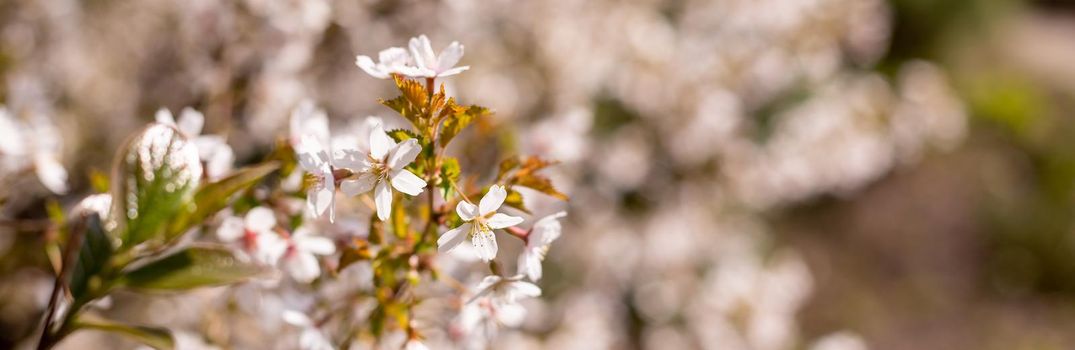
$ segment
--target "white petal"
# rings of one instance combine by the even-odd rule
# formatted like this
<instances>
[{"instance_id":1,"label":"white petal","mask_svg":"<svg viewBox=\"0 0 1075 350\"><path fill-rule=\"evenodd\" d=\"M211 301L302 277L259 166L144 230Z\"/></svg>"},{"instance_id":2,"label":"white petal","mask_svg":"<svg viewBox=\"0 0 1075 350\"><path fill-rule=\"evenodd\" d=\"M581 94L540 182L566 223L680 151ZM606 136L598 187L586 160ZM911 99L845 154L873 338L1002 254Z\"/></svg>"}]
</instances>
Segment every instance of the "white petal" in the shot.
<instances>
[{"instance_id":1,"label":"white petal","mask_svg":"<svg viewBox=\"0 0 1075 350\"><path fill-rule=\"evenodd\" d=\"M500 213L496 213L488 219L487 223L491 229L500 229L509 227L517 225L523 222L525 220L521 217L513 216Z\"/></svg>"},{"instance_id":2,"label":"white petal","mask_svg":"<svg viewBox=\"0 0 1075 350\"><path fill-rule=\"evenodd\" d=\"M387 221L390 215L392 206L392 192L387 182L383 181L377 183L374 196L377 213L378 218L382 221Z\"/></svg>"},{"instance_id":3,"label":"white petal","mask_svg":"<svg viewBox=\"0 0 1075 350\"><path fill-rule=\"evenodd\" d=\"M432 48L431 43L427 36L423 34L419 36L420 49L424 58L426 61L426 68L433 69L437 69L436 65L437 61L436 55Z\"/></svg>"},{"instance_id":4,"label":"white petal","mask_svg":"<svg viewBox=\"0 0 1075 350\"><path fill-rule=\"evenodd\" d=\"M403 168L413 162L422 149L415 139L408 139L397 145L392 150L387 162L388 167L395 171Z\"/></svg>"},{"instance_id":5,"label":"white petal","mask_svg":"<svg viewBox=\"0 0 1075 350\"><path fill-rule=\"evenodd\" d=\"M463 221L470 221L478 216L478 207L470 203L465 201L460 201L457 205L456 209L457 213Z\"/></svg>"},{"instance_id":6,"label":"white petal","mask_svg":"<svg viewBox=\"0 0 1075 350\"><path fill-rule=\"evenodd\" d=\"M403 169L398 171L391 179L392 186L401 192L412 196L416 196L420 194L427 184L425 181L407 170Z\"/></svg>"},{"instance_id":7,"label":"white petal","mask_svg":"<svg viewBox=\"0 0 1075 350\"><path fill-rule=\"evenodd\" d=\"M464 53L464 46L454 41L447 47L441 51L437 66L439 70L444 71L456 65Z\"/></svg>"},{"instance_id":8,"label":"white petal","mask_svg":"<svg viewBox=\"0 0 1075 350\"><path fill-rule=\"evenodd\" d=\"M392 68L393 67L406 64L410 57L406 49L398 47L390 47L379 52L379 60L381 65Z\"/></svg>"},{"instance_id":9,"label":"white petal","mask_svg":"<svg viewBox=\"0 0 1075 350\"><path fill-rule=\"evenodd\" d=\"M157 110L155 114L155 120L156 122L172 126L176 126L176 123L171 112L167 108L162 108Z\"/></svg>"},{"instance_id":10,"label":"white petal","mask_svg":"<svg viewBox=\"0 0 1075 350\"><path fill-rule=\"evenodd\" d=\"M381 79L386 79L389 75L385 72L379 69L370 57L361 55L356 57L356 65L368 74L376 78Z\"/></svg>"},{"instance_id":11,"label":"white petal","mask_svg":"<svg viewBox=\"0 0 1075 350\"><path fill-rule=\"evenodd\" d=\"M492 185L480 201L479 206L479 213L483 216L496 211L502 205L506 198L507 193L503 186L497 185Z\"/></svg>"},{"instance_id":12,"label":"white petal","mask_svg":"<svg viewBox=\"0 0 1075 350\"><path fill-rule=\"evenodd\" d=\"M467 70L471 67L468 66L462 66L458 67L456 67L443 71L436 75L439 77L445 77L455 75Z\"/></svg>"},{"instance_id":13,"label":"white petal","mask_svg":"<svg viewBox=\"0 0 1075 350\"><path fill-rule=\"evenodd\" d=\"M527 248L519 257L518 262L518 267L517 269L519 274L523 274L527 276L533 281L537 281L541 279L542 275L541 255Z\"/></svg>"},{"instance_id":14,"label":"white petal","mask_svg":"<svg viewBox=\"0 0 1075 350\"><path fill-rule=\"evenodd\" d=\"M544 217L534 224L528 243L528 246L539 246L548 245L560 237L562 229L561 223L557 220L566 216L566 212L563 211Z\"/></svg>"},{"instance_id":15,"label":"white petal","mask_svg":"<svg viewBox=\"0 0 1075 350\"><path fill-rule=\"evenodd\" d=\"M345 168L350 170L353 172L363 172L367 170L369 166L367 159L367 154L356 149L342 148L334 147L332 165L338 168Z\"/></svg>"},{"instance_id":16,"label":"white petal","mask_svg":"<svg viewBox=\"0 0 1075 350\"><path fill-rule=\"evenodd\" d=\"M225 144L218 146L216 150L206 159L206 166L204 170L207 176L212 180L216 180L223 177L232 169L234 161L234 154L231 148Z\"/></svg>"},{"instance_id":17,"label":"white petal","mask_svg":"<svg viewBox=\"0 0 1075 350\"><path fill-rule=\"evenodd\" d=\"M276 220L275 215L271 209L265 207L259 206L248 211L245 217L245 227L250 230L256 232L270 232L276 225Z\"/></svg>"},{"instance_id":18,"label":"white petal","mask_svg":"<svg viewBox=\"0 0 1075 350\"><path fill-rule=\"evenodd\" d=\"M371 191L374 187L377 181L377 177L371 173L360 173L357 179L343 180L340 187L342 192L348 196L354 196Z\"/></svg>"},{"instance_id":19,"label":"white petal","mask_svg":"<svg viewBox=\"0 0 1075 350\"><path fill-rule=\"evenodd\" d=\"M287 258L286 269L293 279L301 283L308 283L312 281L320 275L320 267L316 257L311 254L305 253L297 253Z\"/></svg>"},{"instance_id":20,"label":"white petal","mask_svg":"<svg viewBox=\"0 0 1075 350\"><path fill-rule=\"evenodd\" d=\"M288 248L288 244L285 240L275 233L264 233L258 235L256 238L256 250L254 254L255 259L264 264L269 265L275 265L286 252Z\"/></svg>"},{"instance_id":21,"label":"white petal","mask_svg":"<svg viewBox=\"0 0 1075 350\"><path fill-rule=\"evenodd\" d=\"M313 189L307 193L307 202L315 217L323 215L328 208L331 207L334 199L334 191L328 188L323 188L319 190Z\"/></svg>"},{"instance_id":22,"label":"white petal","mask_svg":"<svg viewBox=\"0 0 1075 350\"><path fill-rule=\"evenodd\" d=\"M328 255L333 254L336 250L335 243L330 239L323 237L309 234L295 238L295 244L298 249L311 253L319 255Z\"/></svg>"},{"instance_id":23,"label":"white petal","mask_svg":"<svg viewBox=\"0 0 1075 350\"><path fill-rule=\"evenodd\" d=\"M217 230L217 236L221 241L230 242L238 240L244 233L245 227L244 220L237 217L232 216L224 219L223 221Z\"/></svg>"},{"instance_id":24,"label":"white petal","mask_svg":"<svg viewBox=\"0 0 1075 350\"><path fill-rule=\"evenodd\" d=\"M480 259L487 262L493 260L496 256L498 249L498 245L494 233L490 230L480 230L471 237L471 242L475 249L476 253Z\"/></svg>"},{"instance_id":25,"label":"white petal","mask_svg":"<svg viewBox=\"0 0 1075 350\"><path fill-rule=\"evenodd\" d=\"M204 115L200 112L189 107L185 107L181 112L178 122L178 129L187 137L194 137L200 135L204 125Z\"/></svg>"},{"instance_id":26,"label":"white petal","mask_svg":"<svg viewBox=\"0 0 1075 350\"><path fill-rule=\"evenodd\" d=\"M54 193L58 194L62 194L66 193L68 189L67 184L68 175L66 171L53 155L38 154L34 156L35 171L38 178L45 187Z\"/></svg>"},{"instance_id":27,"label":"white petal","mask_svg":"<svg viewBox=\"0 0 1075 350\"><path fill-rule=\"evenodd\" d=\"M313 322L309 317L302 313L297 311L291 310L283 310L282 317L284 321L292 325L302 327L308 327L313 326Z\"/></svg>"},{"instance_id":28,"label":"white petal","mask_svg":"<svg viewBox=\"0 0 1075 350\"><path fill-rule=\"evenodd\" d=\"M503 304L495 309L495 315L498 322L507 327L512 328L519 327L525 319L526 313L526 309L522 305L516 304Z\"/></svg>"},{"instance_id":29,"label":"white petal","mask_svg":"<svg viewBox=\"0 0 1075 350\"><path fill-rule=\"evenodd\" d=\"M516 281L505 287L509 289L507 291L507 298L509 302L513 303L517 300L523 298L529 298L541 296L541 289L536 285L532 283L523 281Z\"/></svg>"},{"instance_id":30,"label":"white petal","mask_svg":"<svg viewBox=\"0 0 1075 350\"><path fill-rule=\"evenodd\" d=\"M383 160L392 149L396 147L396 143L387 134L381 125L377 125L372 129L370 136L370 154L374 159Z\"/></svg>"},{"instance_id":31,"label":"white petal","mask_svg":"<svg viewBox=\"0 0 1075 350\"><path fill-rule=\"evenodd\" d=\"M486 294L492 287L502 281L503 279L502 277L495 275L490 275L483 278L475 289L479 292L477 292L476 297Z\"/></svg>"},{"instance_id":32,"label":"white petal","mask_svg":"<svg viewBox=\"0 0 1075 350\"><path fill-rule=\"evenodd\" d=\"M449 252L463 242L471 228L471 223L464 223L458 227L450 230L441 235L437 241L438 247L438 252L445 253Z\"/></svg>"}]
</instances>

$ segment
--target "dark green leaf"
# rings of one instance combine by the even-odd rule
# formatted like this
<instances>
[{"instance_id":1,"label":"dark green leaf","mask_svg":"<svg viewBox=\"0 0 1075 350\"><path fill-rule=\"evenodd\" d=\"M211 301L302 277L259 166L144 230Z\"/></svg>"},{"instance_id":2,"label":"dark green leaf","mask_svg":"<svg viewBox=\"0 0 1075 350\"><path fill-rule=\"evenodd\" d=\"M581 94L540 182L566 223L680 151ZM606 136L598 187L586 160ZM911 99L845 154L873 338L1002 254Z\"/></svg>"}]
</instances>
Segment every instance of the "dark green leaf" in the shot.
<instances>
[{"instance_id":1,"label":"dark green leaf","mask_svg":"<svg viewBox=\"0 0 1075 350\"><path fill-rule=\"evenodd\" d=\"M113 211L116 218L123 250L150 240L162 239L169 223L192 200L203 172L196 147L190 143L173 127L158 123L150 126L131 140L121 151L116 161L112 187Z\"/></svg>"},{"instance_id":2,"label":"dark green leaf","mask_svg":"<svg viewBox=\"0 0 1075 350\"><path fill-rule=\"evenodd\" d=\"M70 290L73 297L78 300L88 297L87 292L94 288L94 284L102 283L99 275L109 263L113 252L112 244L102 225L102 221L96 214L85 217L84 236L76 263L71 277Z\"/></svg>"},{"instance_id":3,"label":"dark green leaf","mask_svg":"<svg viewBox=\"0 0 1075 350\"><path fill-rule=\"evenodd\" d=\"M181 250L173 254L134 269L120 278L119 285L142 290L182 290L208 286L222 285L240 282L265 273L265 269L250 262L241 261L227 247L209 246L193 246Z\"/></svg>"},{"instance_id":4,"label":"dark green leaf","mask_svg":"<svg viewBox=\"0 0 1075 350\"><path fill-rule=\"evenodd\" d=\"M116 333L129 337L153 348L164 350L175 348L175 341L171 332L164 328L123 324L112 321L97 318L87 319L84 317L77 321L74 325L76 329L92 329Z\"/></svg>"}]
</instances>

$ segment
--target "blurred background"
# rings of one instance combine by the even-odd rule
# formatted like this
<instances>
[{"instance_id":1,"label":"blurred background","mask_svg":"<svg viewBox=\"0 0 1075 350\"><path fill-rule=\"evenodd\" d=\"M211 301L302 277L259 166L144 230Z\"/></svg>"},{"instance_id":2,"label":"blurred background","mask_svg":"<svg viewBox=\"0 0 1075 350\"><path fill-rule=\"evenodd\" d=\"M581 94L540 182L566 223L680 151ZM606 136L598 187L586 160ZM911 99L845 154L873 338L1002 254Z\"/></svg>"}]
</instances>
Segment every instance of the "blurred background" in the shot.
<instances>
[{"instance_id":1,"label":"blurred background","mask_svg":"<svg viewBox=\"0 0 1075 350\"><path fill-rule=\"evenodd\" d=\"M485 164L518 152L562 160L553 171L554 184L572 197L563 237L553 245L541 285L546 294L525 304L531 313L519 329L502 331L490 348L617 349L1070 349L1075 347L1075 158L1075 3L1058 0L648 0L438 1L252 0L234 1L0 0L0 100L17 119L51 124L57 158L70 175L67 193L54 196L34 177L0 166L0 349L31 345L53 281L38 228L51 198L67 209L91 192L90 172L106 170L123 139L152 120L156 109L193 107L206 113L206 132L226 135L240 165L260 160L287 129L288 114L305 98L325 107L336 129L369 115L391 116L375 99L395 96L390 83L369 77L354 66L355 54L370 55L425 32L438 50L455 39L467 47L461 63L472 69L447 80L448 90L465 102L486 105L497 113L456 150L467 164ZM212 292L178 296L122 297L106 312L179 330L191 345L252 348L258 339L222 341L221 332L241 333L258 326L215 318ZM62 344L71 349L98 344L127 349L135 344L87 331ZM527 196L537 215L555 211L552 199ZM494 141L506 151L479 151Z\"/></svg>"}]
</instances>

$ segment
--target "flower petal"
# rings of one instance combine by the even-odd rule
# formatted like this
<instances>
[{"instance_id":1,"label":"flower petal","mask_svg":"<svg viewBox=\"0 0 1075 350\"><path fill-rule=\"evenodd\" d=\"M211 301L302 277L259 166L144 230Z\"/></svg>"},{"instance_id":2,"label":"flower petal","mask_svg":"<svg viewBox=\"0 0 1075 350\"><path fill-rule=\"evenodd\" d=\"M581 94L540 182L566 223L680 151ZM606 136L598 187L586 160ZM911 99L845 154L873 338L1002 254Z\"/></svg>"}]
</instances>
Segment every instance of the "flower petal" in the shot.
<instances>
[{"instance_id":1,"label":"flower petal","mask_svg":"<svg viewBox=\"0 0 1075 350\"><path fill-rule=\"evenodd\" d=\"M445 77L455 75L467 70L471 67L468 66L462 66L458 67L456 67L443 71L436 75L439 77Z\"/></svg>"},{"instance_id":2,"label":"flower petal","mask_svg":"<svg viewBox=\"0 0 1075 350\"><path fill-rule=\"evenodd\" d=\"M471 236L471 241L479 258L487 262L492 260L497 256L498 246L494 232L490 230L480 230Z\"/></svg>"},{"instance_id":3,"label":"flower petal","mask_svg":"<svg viewBox=\"0 0 1075 350\"><path fill-rule=\"evenodd\" d=\"M67 183L68 175L66 170L56 159L53 155L47 154L38 154L34 156L34 168L39 181L48 189L54 193L59 194L63 194L67 192L68 188Z\"/></svg>"},{"instance_id":4,"label":"flower petal","mask_svg":"<svg viewBox=\"0 0 1075 350\"><path fill-rule=\"evenodd\" d=\"M510 287L510 297L509 299L513 302L521 297L539 297L542 293L541 289L536 285L532 283L524 281L516 281L511 283Z\"/></svg>"},{"instance_id":5,"label":"flower petal","mask_svg":"<svg viewBox=\"0 0 1075 350\"><path fill-rule=\"evenodd\" d=\"M378 178L371 173L360 173L357 179L342 180L340 188L343 193L348 196L355 196L373 190Z\"/></svg>"},{"instance_id":6,"label":"flower petal","mask_svg":"<svg viewBox=\"0 0 1075 350\"><path fill-rule=\"evenodd\" d=\"M513 216L501 213L497 213L488 219L487 223L491 229L500 229L509 227L517 225L523 222L525 220L521 217Z\"/></svg>"},{"instance_id":7,"label":"flower petal","mask_svg":"<svg viewBox=\"0 0 1075 350\"><path fill-rule=\"evenodd\" d=\"M457 227L446 232L438 238L437 245L438 243L438 252L445 253L449 252L455 248L464 241L468 232L471 230L471 223L465 223Z\"/></svg>"},{"instance_id":8,"label":"flower petal","mask_svg":"<svg viewBox=\"0 0 1075 350\"><path fill-rule=\"evenodd\" d=\"M464 201L460 201L457 205L456 209L457 213L463 221L470 221L478 216L478 207L471 203Z\"/></svg>"},{"instance_id":9,"label":"flower petal","mask_svg":"<svg viewBox=\"0 0 1075 350\"><path fill-rule=\"evenodd\" d=\"M391 179L392 186L401 192L412 196L416 196L420 194L427 184L425 181L407 170L401 169Z\"/></svg>"},{"instance_id":10,"label":"flower petal","mask_svg":"<svg viewBox=\"0 0 1075 350\"><path fill-rule=\"evenodd\" d=\"M387 221L390 215L392 206L393 195L388 183L384 181L381 181L376 184L374 198L378 218L382 221Z\"/></svg>"},{"instance_id":11,"label":"flower petal","mask_svg":"<svg viewBox=\"0 0 1075 350\"><path fill-rule=\"evenodd\" d=\"M320 266L315 256L307 253L298 253L288 257L285 268L292 277L292 278L301 283L308 283L317 278L320 274Z\"/></svg>"},{"instance_id":12,"label":"flower petal","mask_svg":"<svg viewBox=\"0 0 1075 350\"><path fill-rule=\"evenodd\" d=\"M204 115L200 112L189 107L185 107L180 113L180 116L178 120L177 127L186 137L191 138L201 134L204 124Z\"/></svg>"},{"instance_id":13,"label":"flower petal","mask_svg":"<svg viewBox=\"0 0 1075 350\"><path fill-rule=\"evenodd\" d=\"M176 126L176 123L171 112L167 108L162 108L157 110L154 117L156 122L173 126Z\"/></svg>"},{"instance_id":14,"label":"flower petal","mask_svg":"<svg viewBox=\"0 0 1075 350\"><path fill-rule=\"evenodd\" d=\"M326 188L320 189L311 189L307 194L307 202L313 216L317 217L323 215L325 212L331 205L333 201L334 191Z\"/></svg>"},{"instance_id":15,"label":"flower petal","mask_svg":"<svg viewBox=\"0 0 1075 350\"><path fill-rule=\"evenodd\" d=\"M479 213L483 216L496 211L506 199L507 193L503 186L499 185L492 185L488 191L480 201L479 206Z\"/></svg>"},{"instance_id":16,"label":"flower petal","mask_svg":"<svg viewBox=\"0 0 1075 350\"><path fill-rule=\"evenodd\" d=\"M262 206L253 208L247 212L244 222L245 224L245 228L255 232L270 232L276 225L276 219L272 210Z\"/></svg>"},{"instance_id":17,"label":"flower petal","mask_svg":"<svg viewBox=\"0 0 1075 350\"><path fill-rule=\"evenodd\" d=\"M231 216L224 219L223 221L216 231L218 237L221 241L228 242L232 242L238 240L244 233L245 227L244 220L233 216Z\"/></svg>"},{"instance_id":18,"label":"flower petal","mask_svg":"<svg viewBox=\"0 0 1075 350\"><path fill-rule=\"evenodd\" d=\"M371 76L380 79L384 79L388 78L388 74L377 67L377 66L370 57L362 55L356 56L356 65L361 69Z\"/></svg>"},{"instance_id":19,"label":"flower petal","mask_svg":"<svg viewBox=\"0 0 1075 350\"><path fill-rule=\"evenodd\" d=\"M528 276L533 281L541 280L542 274L541 256L534 251L526 248L519 256L518 260L517 269L518 273Z\"/></svg>"},{"instance_id":20,"label":"flower petal","mask_svg":"<svg viewBox=\"0 0 1075 350\"><path fill-rule=\"evenodd\" d=\"M376 125L372 130L370 134L370 154L374 159L383 160L389 153L392 149L396 147L396 143L387 135L382 125Z\"/></svg>"},{"instance_id":21,"label":"flower petal","mask_svg":"<svg viewBox=\"0 0 1075 350\"><path fill-rule=\"evenodd\" d=\"M417 156L421 151L422 147L418 143L416 139L409 139L402 142L392 149L391 153L388 158L387 165L391 170L399 170L412 163Z\"/></svg>"},{"instance_id":22,"label":"flower petal","mask_svg":"<svg viewBox=\"0 0 1075 350\"><path fill-rule=\"evenodd\" d=\"M464 47L456 41L453 41L449 46L442 50L439 56L437 66L439 71L444 71L453 67L460 60L464 53Z\"/></svg>"},{"instance_id":23,"label":"flower petal","mask_svg":"<svg viewBox=\"0 0 1075 350\"><path fill-rule=\"evenodd\" d=\"M332 240L325 237L308 234L307 235L296 237L294 241L297 248L303 251L319 255L328 255L333 254L336 250L335 244Z\"/></svg>"}]
</instances>

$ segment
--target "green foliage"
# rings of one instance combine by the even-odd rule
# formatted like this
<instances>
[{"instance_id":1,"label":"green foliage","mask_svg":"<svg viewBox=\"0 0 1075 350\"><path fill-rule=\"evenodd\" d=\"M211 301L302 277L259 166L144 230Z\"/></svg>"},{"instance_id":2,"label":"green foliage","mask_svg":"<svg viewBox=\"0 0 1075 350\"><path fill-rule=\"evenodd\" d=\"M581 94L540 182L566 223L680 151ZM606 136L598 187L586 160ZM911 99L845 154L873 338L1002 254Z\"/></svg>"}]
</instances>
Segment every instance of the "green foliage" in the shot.
<instances>
[{"instance_id":1,"label":"green foliage","mask_svg":"<svg viewBox=\"0 0 1075 350\"><path fill-rule=\"evenodd\" d=\"M458 135L464 129L479 118L487 116L490 112L487 108L475 105L464 108L460 108L452 111L452 113L446 117L440 133L439 140L441 147L446 147L454 137Z\"/></svg>"},{"instance_id":2,"label":"green foliage","mask_svg":"<svg viewBox=\"0 0 1075 350\"><path fill-rule=\"evenodd\" d=\"M129 337L153 348L161 350L175 349L175 340L171 332L164 328L124 324L104 319L83 317L73 324L76 329L93 329L115 333Z\"/></svg>"},{"instance_id":3,"label":"green foliage","mask_svg":"<svg viewBox=\"0 0 1075 350\"><path fill-rule=\"evenodd\" d=\"M442 196L446 201L450 199L453 193L452 184L458 182L461 175L461 169L457 158L453 157L447 157L442 160L440 175L440 182L437 184L441 191Z\"/></svg>"},{"instance_id":4,"label":"green foliage","mask_svg":"<svg viewBox=\"0 0 1075 350\"><path fill-rule=\"evenodd\" d=\"M188 210L179 212L170 225L167 237L171 240L204 221L212 215L228 206L229 201L235 194L248 189L266 176L279 168L279 163L274 161L264 163L240 169L236 171L231 175L219 181L202 186L195 195L193 201L187 204Z\"/></svg>"},{"instance_id":5,"label":"green foliage","mask_svg":"<svg viewBox=\"0 0 1075 350\"><path fill-rule=\"evenodd\" d=\"M182 290L241 282L265 273L265 269L252 263L238 259L231 250L225 247L204 245L188 247L172 254L129 271L118 281L118 285L141 290Z\"/></svg>"},{"instance_id":6,"label":"green foliage","mask_svg":"<svg viewBox=\"0 0 1075 350\"><path fill-rule=\"evenodd\" d=\"M531 213L524 203L522 194L517 191L513 189L507 189L507 196L505 200L504 204L510 207L514 208L523 212L529 214Z\"/></svg>"},{"instance_id":7,"label":"green foliage","mask_svg":"<svg viewBox=\"0 0 1075 350\"><path fill-rule=\"evenodd\" d=\"M102 282L101 273L108 267L114 250L110 239L102 226L102 222L98 215L94 214L84 218L83 239L74 268L69 287L72 295L76 300L81 300L87 297L88 291L95 289L94 285Z\"/></svg>"},{"instance_id":8,"label":"green foliage","mask_svg":"<svg viewBox=\"0 0 1075 350\"><path fill-rule=\"evenodd\" d=\"M201 176L201 166L195 146L184 139L178 130L163 124L154 124L132 139L120 152L116 161L112 187L113 211L120 228L118 232L122 242L121 251L147 241L162 239L169 223L186 205L193 197Z\"/></svg>"},{"instance_id":9,"label":"green foliage","mask_svg":"<svg viewBox=\"0 0 1075 350\"><path fill-rule=\"evenodd\" d=\"M420 137L414 132L410 130L406 129L394 129L386 132L395 142L401 142L410 139L420 139Z\"/></svg>"}]
</instances>

